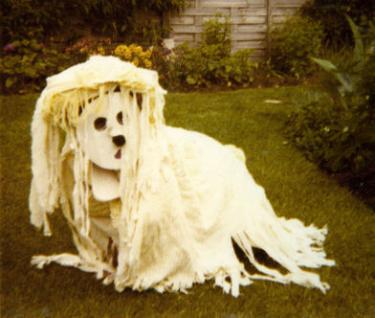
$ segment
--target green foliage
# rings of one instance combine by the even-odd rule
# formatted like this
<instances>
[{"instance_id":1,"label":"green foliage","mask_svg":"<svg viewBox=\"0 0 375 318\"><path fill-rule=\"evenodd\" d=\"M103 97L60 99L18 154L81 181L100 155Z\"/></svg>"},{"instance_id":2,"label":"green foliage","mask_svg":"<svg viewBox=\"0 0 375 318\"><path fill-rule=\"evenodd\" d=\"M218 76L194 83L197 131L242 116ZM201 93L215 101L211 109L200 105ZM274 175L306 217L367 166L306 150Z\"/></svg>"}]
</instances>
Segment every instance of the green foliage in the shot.
<instances>
[{"instance_id":1,"label":"green foliage","mask_svg":"<svg viewBox=\"0 0 375 318\"><path fill-rule=\"evenodd\" d=\"M217 17L209 20L204 23L203 28L202 39L202 43L206 45L220 45L224 57L230 54L231 46L231 33L229 19L218 16Z\"/></svg>"},{"instance_id":2,"label":"green foliage","mask_svg":"<svg viewBox=\"0 0 375 318\"><path fill-rule=\"evenodd\" d=\"M6 94L19 92L24 93L39 90L43 87L46 77L53 75L74 64L85 61L92 55L114 55L124 60L132 62L137 66L148 68L152 67L151 57L153 53L152 49L143 49L141 46L134 44L128 46L123 44L118 45L114 45L109 38L96 39L94 38L84 38L74 44L74 45L67 47L62 51L57 48L51 47L47 47L34 39L31 40L25 39L8 44L3 49L3 53L0 57L0 84L1 92Z\"/></svg>"},{"instance_id":3,"label":"green foliage","mask_svg":"<svg viewBox=\"0 0 375 318\"><path fill-rule=\"evenodd\" d=\"M322 82L327 98L317 98L292 115L289 122L288 134L293 140L306 154L309 158L317 162L326 169L336 172L349 171L356 173L360 171L370 171L375 159L375 73L375 37L365 43L357 27L350 18L348 19L355 41L355 45L350 60L345 62L344 67L334 64L330 61L321 59L312 59L321 66L328 75L328 81L324 76Z\"/></svg>"},{"instance_id":4,"label":"green foliage","mask_svg":"<svg viewBox=\"0 0 375 318\"><path fill-rule=\"evenodd\" d=\"M290 17L282 26L273 29L270 34L270 46L269 50L271 67L276 71L283 74L288 74L298 78L305 76L311 73L314 66L309 57L318 55L321 48L321 41L323 33L320 24L310 19L297 15Z\"/></svg>"},{"instance_id":5,"label":"green foliage","mask_svg":"<svg viewBox=\"0 0 375 318\"><path fill-rule=\"evenodd\" d=\"M192 87L207 87L213 85L224 85L228 86L237 85L246 85L252 82L255 65L251 58L252 50L247 49L231 54L230 25L227 18L222 23L218 17L207 21L204 25L204 30L202 36L202 42L196 47L190 47L187 43L176 48L171 71L173 75L183 86L187 84Z\"/></svg>"},{"instance_id":6,"label":"green foliage","mask_svg":"<svg viewBox=\"0 0 375 318\"><path fill-rule=\"evenodd\" d=\"M290 116L287 127L287 132L289 136L293 141L306 155L311 160L316 162L322 167L332 172L339 172L350 171L354 173L365 170L375 161L375 133L373 128L375 124L374 118L371 118L371 110L364 105L352 105L350 112L336 107L328 98L321 98L306 105Z\"/></svg>"},{"instance_id":7,"label":"green foliage","mask_svg":"<svg viewBox=\"0 0 375 318\"><path fill-rule=\"evenodd\" d=\"M152 68L158 72L159 80L160 84L164 87L170 89L177 88L174 86L178 86L178 83L176 83L176 78L173 78L171 58L171 50L168 49L162 46L154 46L152 52L151 58Z\"/></svg>"},{"instance_id":8,"label":"green foliage","mask_svg":"<svg viewBox=\"0 0 375 318\"><path fill-rule=\"evenodd\" d=\"M304 4L301 10L302 14L309 17L314 20L319 22L322 26L324 31L324 41L326 45L336 48L344 45L353 44L354 42L350 28L345 18L345 15L349 15L357 25L362 25L367 28L369 22L374 19L375 5L375 1L371 0L310 0Z\"/></svg>"},{"instance_id":9,"label":"green foliage","mask_svg":"<svg viewBox=\"0 0 375 318\"><path fill-rule=\"evenodd\" d=\"M243 84L245 85L253 82L254 78L254 73L257 67L257 65L252 57L253 50L249 49L241 49L234 53L226 60L225 65L225 72L223 76L227 79L227 84L230 85L233 83L239 85Z\"/></svg>"},{"instance_id":10,"label":"green foliage","mask_svg":"<svg viewBox=\"0 0 375 318\"><path fill-rule=\"evenodd\" d=\"M80 1L68 0L52 0L48 1L40 0L1 0L0 5L0 28L2 32L1 41L2 45L19 39L32 37L42 40L47 37L54 36L66 41L73 41L87 33L103 34L112 36L114 38L126 38L130 42L134 41L136 37L146 42L156 41L166 34L167 28L162 22L162 16L168 12L180 10L185 7L185 0L84 0Z\"/></svg>"},{"instance_id":11,"label":"green foliage","mask_svg":"<svg viewBox=\"0 0 375 318\"><path fill-rule=\"evenodd\" d=\"M90 37L83 37L72 45L65 47L65 53L69 54L73 56L77 55L81 55L83 60L92 55L109 55L113 54L114 48L115 46L110 38Z\"/></svg>"},{"instance_id":12,"label":"green foliage","mask_svg":"<svg viewBox=\"0 0 375 318\"><path fill-rule=\"evenodd\" d=\"M24 92L40 89L44 85L46 77L63 70L67 66L74 64L75 60L63 53L61 53L56 49L48 48L34 40L23 39L12 43L7 46L8 52L7 54L0 56L0 87L2 93L12 93L21 91Z\"/></svg>"}]
</instances>

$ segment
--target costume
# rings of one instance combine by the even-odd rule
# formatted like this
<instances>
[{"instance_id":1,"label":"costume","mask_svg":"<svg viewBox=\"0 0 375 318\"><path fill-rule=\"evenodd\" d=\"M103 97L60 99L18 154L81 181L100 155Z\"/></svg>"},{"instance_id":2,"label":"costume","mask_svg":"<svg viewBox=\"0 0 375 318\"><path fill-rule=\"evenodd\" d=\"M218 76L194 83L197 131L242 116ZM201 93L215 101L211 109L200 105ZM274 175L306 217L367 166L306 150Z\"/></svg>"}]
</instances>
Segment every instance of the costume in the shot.
<instances>
[{"instance_id":1,"label":"costume","mask_svg":"<svg viewBox=\"0 0 375 318\"><path fill-rule=\"evenodd\" d=\"M47 235L51 234L47 216L60 207L69 225L78 254L39 255L33 257L32 263L40 268L51 262L79 268L84 271L93 272L106 284L114 283L116 290L121 291L128 287L137 290L153 288L159 291L185 291L194 284L210 279L234 296L239 296L239 286L250 284L255 278L287 283L292 282L308 287L315 287L325 292L330 286L320 281L319 275L300 269L306 267L332 266L335 262L327 259L322 247L327 231L311 225L306 228L300 220L277 217L262 188L256 184L246 167L243 150L231 145L224 145L206 135L165 125L163 115L165 91L159 86L157 72L139 68L113 57L94 56L86 62L72 67L57 75L48 78L46 87L38 100L32 123L32 181L30 195L31 222ZM287 275L261 264L254 258L253 247L262 249L287 270ZM260 274L250 275L235 254L232 241L239 246Z\"/></svg>"}]
</instances>

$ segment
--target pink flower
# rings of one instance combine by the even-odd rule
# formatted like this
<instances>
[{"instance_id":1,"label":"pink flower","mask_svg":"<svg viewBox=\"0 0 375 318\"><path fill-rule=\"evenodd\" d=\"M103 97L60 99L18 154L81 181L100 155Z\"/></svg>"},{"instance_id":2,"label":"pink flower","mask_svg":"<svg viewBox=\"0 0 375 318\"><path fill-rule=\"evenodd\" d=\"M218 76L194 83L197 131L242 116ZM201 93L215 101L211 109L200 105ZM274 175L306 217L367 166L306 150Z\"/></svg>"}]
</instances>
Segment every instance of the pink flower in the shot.
<instances>
[{"instance_id":1,"label":"pink flower","mask_svg":"<svg viewBox=\"0 0 375 318\"><path fill-rule=\"evenodd\" d=\"M3 48L3 51L6 53L13 53L11 52L15 51L16 47L12 44L14 43L10 43L6 44Z\"/></svg>"}]
</instances>

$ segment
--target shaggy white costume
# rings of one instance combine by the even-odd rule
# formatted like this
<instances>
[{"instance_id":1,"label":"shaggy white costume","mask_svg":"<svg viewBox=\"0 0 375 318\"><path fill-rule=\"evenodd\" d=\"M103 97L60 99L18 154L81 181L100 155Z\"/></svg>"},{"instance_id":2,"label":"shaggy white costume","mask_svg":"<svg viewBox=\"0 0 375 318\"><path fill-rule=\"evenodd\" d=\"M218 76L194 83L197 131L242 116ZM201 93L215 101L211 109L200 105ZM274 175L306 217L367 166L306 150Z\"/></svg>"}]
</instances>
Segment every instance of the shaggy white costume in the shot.
<instances>
[{"instance_id":1,"label":"shaggy white costume","mask_svg":"<svg viewBox=\"0 0 375 318\"><path fill-rule=\"evenodd\" d=\"M239 295L239 285L249 285L253 279L263 279L285 283L293 282L308 287L315 287L324 292L330 287L321 281L318 274L305 271L301 267L333 266L334 261L327 259L322 247L327 231L311 225L307 227L297 219L288 220L276 216L262 188L256 184L246 168L243 151L233 146L225 146L204 134L166 126L163 118L164 90L159 86L157 72L139 68L113 57L92 57L89 61L72 67L57 75L48 78L47 86L38 100L32 124L32 169L33 177L30 195L31 222L47 235L51 234L47 216L60 206L69 224L79 255L67 254L33 256L32 263L40 268L51 262L79 268L84 271L95 272L104 283L114 283L116 290L121 291L128 287L138 290L153 288L161 292L166 290L184 291L195 283L210 279L234 296ZM107 131L109 143L114 136L120 134L126 137L126 145L97 147L95 133L89 129L103 129L103 123L95 121L96 116L106 116L110 122L111 107L122 112L117 124L110 126L118 132ZM260 248L287 270L285 274L261 264L254 258L253 247ZM232 240L242 249L259 273L251 276L235 255Z\"/></svg>"}]
</instances>

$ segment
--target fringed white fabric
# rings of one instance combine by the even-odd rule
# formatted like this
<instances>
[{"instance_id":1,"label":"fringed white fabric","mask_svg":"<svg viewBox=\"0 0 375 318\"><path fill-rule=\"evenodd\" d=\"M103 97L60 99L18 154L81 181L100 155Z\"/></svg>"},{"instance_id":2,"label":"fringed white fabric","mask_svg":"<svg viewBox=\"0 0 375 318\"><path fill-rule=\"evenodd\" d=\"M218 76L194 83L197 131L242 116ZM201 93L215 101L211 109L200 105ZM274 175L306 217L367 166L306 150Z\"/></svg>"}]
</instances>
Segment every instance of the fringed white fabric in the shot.
<instances>
[{"instance_id":1,"label":"fringed white fabric","mask_svg":"<svg viewBox=\"0 0 375 318\"><path fill-rule=\"evenodd\" d=\"M239 296L239 287L251 284L253 280L262 279L286 284L292 282L303 286L319 288L324 293L330 286L320 281L319 275L304 270L300 267L334 266L334 261L328 260L322 246L327 232L326 228L319 229L312 225L307 227L297 219L287 220L276 215L262 188L256 183L246 168L244 151L232 145L225 146L203 134L166 126L163 117L164 97L165 91L159 86L156 72L141 69L112 57L93 57L87 62L73 67L49 79L48 84L38 101L32 124L32 167L33 177L30 194L31 223L44 228L45 234L50 234L47 217L59 204L72 232L78 255L64 254L33 257L32 264L40 268L52 262L94 273L106 284L114 283L117 292L129 288L141 290L152 288L160 292L169 291L185 292L194 284L211 279L227 293ZM75 128L80 118L81 108L90 108L89 98L98 98L98 108L107 94L116 94L120 94L127 123L123 128L127 141L119 172L121 200L110 202L111 211L104 226L100 227L100 218L91 223L90 210L90 163L82 145L90 141L78 137ZM254 247L262 249L289 273L284 274L278 270L259 263L252 252ZM232 240L240 247L260 274L250 275L235 255ZM65 132L65 144L60 150L59 129ZM111 244L107 249L103 248L103 240L99 238L99 231ZM142 95L142 104L137 104L136 94Z\"/></svg>"},{"instance_id":2,"label":"fringed white fabric","mask_svg":"<svg viewBox=\"0 0 375 318\"><path fill-rule=\"evenodd\" d=\"M43 101L43 93L42 97L38 100L32 123L31 132L33 137L32 150L32 170L33 178L31 186L29 205L31 213L31 223L35 226L43 229L46 236L51 235L50 228L47 216L47 213L52 213L58 205L58 199L60 195L60 176L59 137L58 127L49 125L45 121L42 116Z\"/></svg>"}]
</instances>

